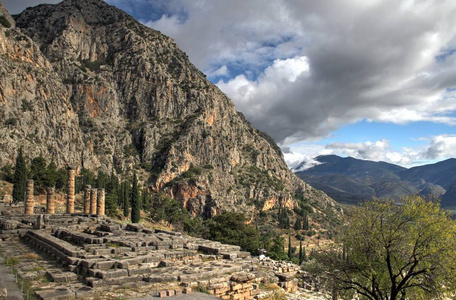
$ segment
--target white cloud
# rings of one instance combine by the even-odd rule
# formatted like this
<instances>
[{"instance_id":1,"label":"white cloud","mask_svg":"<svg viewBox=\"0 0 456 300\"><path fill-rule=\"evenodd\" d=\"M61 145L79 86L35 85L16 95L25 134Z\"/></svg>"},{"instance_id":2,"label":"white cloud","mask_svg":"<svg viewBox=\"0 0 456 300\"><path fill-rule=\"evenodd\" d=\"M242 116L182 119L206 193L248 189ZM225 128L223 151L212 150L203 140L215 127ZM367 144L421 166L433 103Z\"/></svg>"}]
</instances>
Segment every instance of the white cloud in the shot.
<instances>
[{"instance_id":1,"label":"white cloud","mask_svg":"<svg viewBox=\"0 0 456 300\"><path fill-rule=\"evenodd\" d=\"M208 72L207 71L207 76L211 77L214 76L221 76L228 77L229 75L229 71L227 66L225 65L224 65L219 68L215 70Z\"/></svg>"},{"instance_id":2,"label":"white cloud","mask_svg":"<svg viewBox=\"0 0 456 300\"><path fill-rule=\"evenodd\" d=\"M429 146L424 153L424 158L429 159L440 159L445 158L454 157L456 152L456 135L440 135L432 138Z\"/></svg>"},{"instance_id":3,"label":"white cloud","mask_svg":"<svg viewBox=\"0 0 456 300\"><path fill-rule=\"evenodd\" d=\"M325 146L308 143L302 143L289 146L287 153L284 153L285 159L290 168L295 168L303 161L307 162L306 168L315 162L314 158L319 155L327 155L332 154L342 156L348 156L361 159L376 161L382 161L400 165L406 167L411 167L418 164L432 163L441 160L454 157L456 146L456 135L449 135L445 134L420 139L424 144L416 148L404 147L399 150L394 150L390 145L388 140L384 139L373 142L369 141L358 143L331 143Z\"/></svg>"},{"instance_id":4,"label":"white cloud","mask_svg":"<svg viewBox=\"0 0 456 300\"><path fill-rule=\"evenodd\" d=\"M403 165L410 165L415 158L409 153L404 150L400 152L392 150L388 140L383 139L378 141L373 142L369 141L361 143L332 143L327 145L326 148L333 151L333 153L345 156L348 156L356 158L377 161L383 161L396 164Z\"/></svg>"},{"instance_id":5,"label":"white cloud","mask_svg":"<svg viewBox=\"0 0 456 300\"><path fill-rule=\"evenodd\" d=\"M285 90L289 86L293 84L300 76L306 76L309 71L309 66L306 57L296 57L284 60L278 59L274 61L272 65L265 70L263 74L254 81L249 80L245 75L240 75L227 82L219 81L217 84L222 90L236 102L237 109L250 116L253 123L257 115L260 119L264 115L268 114L272 108L274 98L281 90ZM255 101L259 98L265 99L263 101ZM273 121L276 122L275 118Z\"/></svg>"}]
</instances>

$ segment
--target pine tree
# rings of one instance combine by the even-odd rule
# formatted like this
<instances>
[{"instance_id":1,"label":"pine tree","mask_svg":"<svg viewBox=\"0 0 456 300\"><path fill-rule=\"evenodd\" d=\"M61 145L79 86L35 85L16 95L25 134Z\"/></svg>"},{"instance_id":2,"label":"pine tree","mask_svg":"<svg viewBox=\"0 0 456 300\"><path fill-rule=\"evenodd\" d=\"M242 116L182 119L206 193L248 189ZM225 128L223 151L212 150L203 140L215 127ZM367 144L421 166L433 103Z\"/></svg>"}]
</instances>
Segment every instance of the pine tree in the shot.
<instances>
[{"instance_id":1,"label":"pine tree","mask_svg":"<svg viewBox=\"0 0 456 300\"><path fill-rule=\"evenodd\" d=\"M140 219L140 202L138 185L137 180L136 173L134 173L133 180L133 184L131 192L131 206L132 208L131 213L131 217L132 223L138 223Z\"/></svg>"},{"instance_id":2,"label":"pine tree","mask_svg":"<svg viewBox=\"0 0 456 300\"><path fill-rule=\"evenodd\" d=\"M15 173L14 172L13 183L13 190L12 194L14 202L20 202L24 201L24 197L26 189L27 171L25 160L23 156L23 152L21 147L16 158Z\"/></svg>"}]
</instances>

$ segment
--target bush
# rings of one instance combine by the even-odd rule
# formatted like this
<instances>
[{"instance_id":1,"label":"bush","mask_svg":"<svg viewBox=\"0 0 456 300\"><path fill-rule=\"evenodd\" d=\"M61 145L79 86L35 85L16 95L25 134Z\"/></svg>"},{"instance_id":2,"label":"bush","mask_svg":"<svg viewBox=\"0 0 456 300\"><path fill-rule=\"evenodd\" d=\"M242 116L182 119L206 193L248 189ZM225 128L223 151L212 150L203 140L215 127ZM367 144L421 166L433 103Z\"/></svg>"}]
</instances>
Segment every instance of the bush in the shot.
<instances>
[{"instance_id":1,"label":"bush","mask_svg":"<svg viewBox=\"0 0 456 300\"><path fill-rule=\"evenodd\" d=\"M11 26L11 24L5 16L0 16L0 25L4 26L2 27L10 28Z\"/></svg>"},{"instance_id":2,"label":"bush","mask_svg":"<svg viewBox=\"0 0 456 300\"><path fill-rule=\"evenodd\" d=\"M242 214L230 212L226 212L216 216L206 221L208 232L206 238L228 244L238 245L244 250L256 254L260 246L260 236L258 230L246 223L247 221L246 217Z\"/></svg>"}]
</instances>

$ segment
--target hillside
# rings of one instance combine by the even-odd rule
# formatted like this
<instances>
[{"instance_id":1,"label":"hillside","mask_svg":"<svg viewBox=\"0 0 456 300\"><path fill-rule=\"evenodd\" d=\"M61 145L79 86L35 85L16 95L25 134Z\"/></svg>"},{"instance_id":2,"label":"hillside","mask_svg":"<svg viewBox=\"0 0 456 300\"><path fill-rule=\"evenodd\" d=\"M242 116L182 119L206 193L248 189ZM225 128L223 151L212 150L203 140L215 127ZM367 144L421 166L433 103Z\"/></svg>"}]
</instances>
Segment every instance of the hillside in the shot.
<instances>
[{"instance_id":1,"label":"hillside","mask_svg":"<svg viewBox=\"0 0 456 300\"><path fill-rule=\"evenodd\" d=\"M433 164L416 167L408 169L393 164L363 160L347 157L343 158L335 155L317 156L316 160L320 163L310 168L296 172L296 175L318 189L322 190L339 202L354 204L374 197L381 198L390 198L397 199L403 196L417 194L424 196L430 195L439 197L447 193L442 199L442 206L446 206L452 197L448 191L456 176L456 159L450 159Z\"/></svg>"},{"instance_id":2,"label":"hillside","mask_svg":"<svg viewBox=\"0 0 456 300\"><path fill-rule=\"evenodd\" d=\"M279 148L269 136L255 129L234 106L232 102L193 65L172 39L139 23L122 11L99 0L66 0L56 5L40 5L26 10L12 20L1 5L3 18L10 21L0 24L0 79L0 167L13 164L18 150L21 145L28 160L39 155L61 167L70 166L80 172L82 168L108 173L112 171L120 178L130 177L135 169L141 180L151 191L168 194L192 214L207 218L224 211L239 211L252 218L260 211L270 211L282 206L291 209L312 205L315 219L325 220L327 215L339 214L339 209L332 199L302 181L289 171Z\"/></svg>"}]
</instances>

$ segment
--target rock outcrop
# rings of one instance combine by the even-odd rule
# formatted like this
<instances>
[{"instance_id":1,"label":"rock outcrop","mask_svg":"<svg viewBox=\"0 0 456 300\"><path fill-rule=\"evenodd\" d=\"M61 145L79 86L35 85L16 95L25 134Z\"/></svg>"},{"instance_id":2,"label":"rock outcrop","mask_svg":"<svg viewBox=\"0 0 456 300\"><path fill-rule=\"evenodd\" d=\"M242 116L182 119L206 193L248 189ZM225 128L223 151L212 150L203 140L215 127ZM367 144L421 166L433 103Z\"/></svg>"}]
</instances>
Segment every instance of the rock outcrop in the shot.
<instances>
[{"instance_id":1,"label":"rock outcrop","mask_svg":"<svg viewBox=\"0 0 456 300\"><path fill-rule=\"evenodd\" d=\"M291 209L305 202L321 213L338 211L333 201L323 193L318 193L290 172L277 145L270 137L254 128L235 108L232 102L193 65L172 39L139 23L122 11L99 0L66 0L56 5L41 5L24 11L13 20L2 10L2 15L9 19L10 27L0 25L0 149L0 166L13 163L20 145L29 158L40 155L60 166L74 167L78 172L81 168L127 175L135 169L140 173L143 181L153 190L164 192L177 200L192 213L207 218L224 211L240 211L253 218L256 211L273 209L281 205Z\"/></svg>"}]
</instances>

